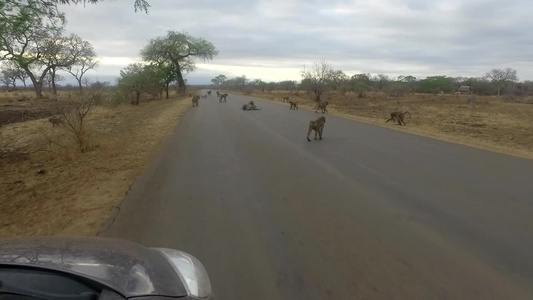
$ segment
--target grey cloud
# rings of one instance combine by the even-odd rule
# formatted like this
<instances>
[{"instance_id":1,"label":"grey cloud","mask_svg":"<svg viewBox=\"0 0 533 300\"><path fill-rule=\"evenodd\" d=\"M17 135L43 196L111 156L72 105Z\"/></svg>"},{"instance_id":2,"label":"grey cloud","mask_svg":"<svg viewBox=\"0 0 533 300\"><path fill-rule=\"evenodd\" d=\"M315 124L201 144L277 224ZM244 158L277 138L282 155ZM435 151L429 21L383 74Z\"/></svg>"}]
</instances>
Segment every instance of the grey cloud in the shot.
<instances>
[{"instance_id":1,"label":"grey cloud","mask_svg":"<svg viewBox=\"0 0 533 300\"><path fill-rule=\"evenodd\" d=\"M137 57L140 49L152 38L164 35L167 30L188 31L191 35L204 38L214 43L221 52L212 63L219 65L255 66L260 65L278 65L282 68L297 68L318 59L326 59L346 72L363 72L393 74L413 74L418 77L431 75L480 76L492 68L509 66L517 69L520 77L533 79L532 56L529 51L533 45L533 20L529 15L533 8L533 2L523 0L510 2L501 0L439 1L409 0L337 1L278 1L164 0L152 0L149 15L133 12L132 3L128 1L105 1L95 5L65 7L69 21L67 29L92 42L100 56L115 57ZM188 78L202 80L214 72L199 69ZM114 67L118 76L119 67ZM109 67L104 72L112 72Z\"/></svg>"}]
</instances>

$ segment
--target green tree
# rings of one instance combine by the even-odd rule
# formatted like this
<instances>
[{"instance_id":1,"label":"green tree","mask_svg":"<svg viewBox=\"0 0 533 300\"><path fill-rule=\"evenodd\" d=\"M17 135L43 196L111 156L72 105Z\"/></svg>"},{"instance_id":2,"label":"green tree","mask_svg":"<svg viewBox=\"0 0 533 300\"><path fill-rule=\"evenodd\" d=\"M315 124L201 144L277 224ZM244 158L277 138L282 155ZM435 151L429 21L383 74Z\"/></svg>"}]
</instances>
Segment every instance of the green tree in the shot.
<instances>
[{"instance_id":1,"label":"green tree","mask_svg":"<svg viewBox=\"0 0 533 300\"><path fill-rule=\"evenodd\" d=\"M418 82L419 86L419 91L425 93L431 93L436 94L442 91L448 93L454 91L455 82L454 78L445 76L431 76Z\"/></svg>"},{"instance_id":2,"label":"green tree","mask_svg":"<svg viewBox=\"0 0 533 300\"><path fill-rule=\"evenodd\" d=\"M215 77L216 78L211 79L211 82L218 87L221 87L227 79L227 77L225 75L221 74Z\"/></svg>"},{"instance_id":3,"label":"green tree","mask_svg":"<svg viewBox=\"0 0 533 300\"><path fill-rule=\"evenodd\" d=\"M506 86L510 83L518 81L517 72L516 70L509 68L507 68L503 70L501 69L493 69L485 75L486 78L491 80L492 82L496 87L497 91L497 95L500 96L501 89Z\"/></svg>"},{"instance_id":4,"label":"green tree","mask_svg":"<svg viewBox=\"0 0 533 300\"><path fill-rule=\"evenodd\" d=\"M162 86L160 77L158 77L156 68L153 66L146 66L139 63L128 65L125 69L121 70L117 85L118 90L124 95L129 95L134 94L134 98L130 102L138 106L140 97L144 93L151 93L161 88Z\"/></svg>"},{"instance_id":5,"label":"green tree","mask_svg":"<svg viewBox=\"0 0 533 300\"><path fill-rule=\"evenodd\" d=\"M213 59L219 52L212 43L200 38L193 37L186 33L181 33L173 31L169 31L165 37L160 37L150 40L147 46L142 49L140 53L143 59L146 61L159 64L160 63L169 62L174 68L176 75L179 89L184 92L186 88L183 73L186 70L192 71L194 68L194 57L202 58L204 61Z\"/></svg>"}]
</instances>

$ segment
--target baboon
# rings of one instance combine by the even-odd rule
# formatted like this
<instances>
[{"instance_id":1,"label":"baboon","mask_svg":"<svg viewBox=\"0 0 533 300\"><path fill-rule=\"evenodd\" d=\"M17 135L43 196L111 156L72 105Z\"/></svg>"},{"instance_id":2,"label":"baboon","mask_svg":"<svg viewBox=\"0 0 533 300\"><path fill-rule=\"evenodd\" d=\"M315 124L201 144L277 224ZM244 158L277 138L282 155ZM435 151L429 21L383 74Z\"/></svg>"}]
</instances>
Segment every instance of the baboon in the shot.
<instances>
[{"instance_id":1,"label":"baboon","mask_svg":"<svg viewBox=\"0 0 533 300\"><path fill-rule=\"evenodd\" d=\"M210 90L208 91L207 92L207 93L210 97L211 94L211 90Z\"/></svg>"},{"instance_id":2,"label":"baboon","mask_svg":"<svg viewBox=\"0 0 533 300\"><path fill-rule=\"evenodd\" d=\"M52 125L54 129L56 125L60 126L63 122L63 118L62 116L58 118L54 117L49 118L49 121Z\"/></svg>"},{"instance_id":3,"label":"baboon","mask_svg":"<svg viewBox=\"0 0 533 300\"><path fill-rule=\"evenodd\" d=\"M216 91L217 98L218 97L220 96L220 92L218 91Z\"/></svg>"},{"instance_id":4,"label":"baboon","mask_svg":"<svg viewBox=\"0 0 533 300\"><path fill-rule=\"evenodd\" d=\"M200 97L198 95L195 95L194 97L193 95L192 102L193 107L198 107Z\"/></svg>"},{"instance_id":5,"label":"baboon","mask_svg":"<svg viewBox=\"0 0 533 300\"><path fill-rule=\"evenodd\" d=\"M282 98L282 102L286 102L290 100L288 99L291 97L287 96Z\"/></svg>"},{"instance_id":6,"label":"baboon","mask_svg":"<svg viewBox=\"0 0 533 300\"><path fill-rule=\"evenodd\" d=\"M411 116L409 112L407 111L405 112L393 112L389 115L391 116L386 122L386 123L392 120L398 121L397 122L397 124L400 125L406 126L404 119L407 114L409 117L409 121L411 118Z\"/></svg>"},{"instance_id":7,"label":"baboon","mask_svg":"<svg viewBox=\"0 0 533 300\"><path fill-rule=\"evenodd\" d=\"M290 110L291 109L297 110L298 108L298 102L296 101L289 101L290 106Z\"/></svg>"},{"instance_id":8,"label":"baboon","mask_svg":"<svg viewBox=\"0 0 533 300\"><path fill-rule=\"evenodd\" d=\"M323 101L325 102L318 102L316 108L315 113L317 113L319 109L323 112L322 113L328 112L327 111L327 105L330 103L327 101Z\"/></svg>"},{"instance_id":9,"label":"baboon","mask_svg":"<svg viewBox=\"0 0 533 300\"><path fill-rule=\"evenodd\" d=\"M307 136L307 140L310 141L309 136L314 129L315 133L315 141L317 138L317 134L319 135L319 139L322 140L322 134L324 126L324 125L326 121L325 117L319 117L318 119L314 121L310 121L309 128Z\"/></svg>"},{"instance_id":10,"label":"baboon","mask_svg":"<svg viewBox=\"0 0 533 300\"><path fill-rule=\"evenodd\" d=\"M261 110L261 109L256 107L253 101L251 101L247 104L245 104L242 106L242 110L248 111L253 110Z\"/></svg>"},{"instance_id":11,"label":"baboon","mask_svg":"<svg viewBox=\"0 0 533 300\"><path fill-rule=\"evenodd\" d=\"M207 94L203 94L205 95L202 95L202 99L206 99L207 98Z\"/></svg>"},{"instance_id":12,"label":"baboon","mask_svg":"<svg viewBox=\"0 0 533 300\"><path fill-rule=\"evenodd\" d=\"M225 102L227 102L227 98L228 94L226 93L222 94L219 94L219 101L220 103Z\"/></svg>"}]
</instances>

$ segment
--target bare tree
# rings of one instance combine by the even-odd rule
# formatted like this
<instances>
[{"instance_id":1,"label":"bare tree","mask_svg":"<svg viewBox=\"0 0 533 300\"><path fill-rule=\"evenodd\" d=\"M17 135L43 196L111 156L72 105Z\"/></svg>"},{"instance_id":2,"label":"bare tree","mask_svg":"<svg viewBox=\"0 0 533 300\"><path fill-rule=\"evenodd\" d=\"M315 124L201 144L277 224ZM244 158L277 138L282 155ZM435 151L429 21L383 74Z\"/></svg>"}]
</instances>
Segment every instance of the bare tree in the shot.
<instances>
[{"instance_id":1,"label":"bare tree","mask_svg":"<svg viewBox=\"0 0 533 300\"><path fill-rule=\"evenodd\" d=\"M323 61L314 62L312 68L310 69L303 68L301 72L302 82L308 90L314 93L315 99L317 103L321 101L321 96L326 90L328 86L328 82L330 82L333 76L334 71L330 63Z\"/></svg>"},{"instance_id":2,"label":"bare tree","mask_svg":"<svg viewBox=\"0 0 533 300\"><path fill-rule=\"evenodd\" d=\"M18 80L22 81L22 82L25 88L26 87L26 83L27 75L24 70L19 67L16 63L11 61L8 61L2 65L2 69L1 73L0 80L1 81L9 87L10 84L14 89L16 86L16 81Z\"/></svg>"},{"instance_id":3,"label":"bare tree","mask_svg":"<svg viewBox=\"0 0 533 300\"><path fill-rule=\"evenodd\" d=\"M517 72L516 70L509 68L504 69L506 70L498 69L492 69L490 72L486 73L485 77L489 79L496 85L497 89L497 95L500 96L501 88L511 82L515 82L518 81Z\"/></svg>"},{"instance_id":4,"label":"bare tree","mask_svg":"<svg viewBox=\"0 0 533 300\"><path fill-rule=\"evenodd\" d=\"M69 41L72 45L73 50L79 51L79 54L74 64L66 68L67 72L68 72L76 78L80 92L81 94L83 91L83 87L82 83L83 77L87 71L96 68L98 63L97 56L91 43L78 39L73 38Z\"/></svg>"},{"instance_id":5,"label":"bare tree","mask_svg":"<svg viewBox=\"0 0 533 300\"><path fill-rule=\"evenodd\" d=\"M95 106L100 102L102 97L100 91L96 90L88 95L80 95L76 97L72 97L69 93L68 99L66 103L62 103L61 106L56 107L56 112L61 115L61 124L66 130L70 132L75 139L81 152L88 150L88 138L85 126L85 120Z\"/></svg>"}]
</instances>

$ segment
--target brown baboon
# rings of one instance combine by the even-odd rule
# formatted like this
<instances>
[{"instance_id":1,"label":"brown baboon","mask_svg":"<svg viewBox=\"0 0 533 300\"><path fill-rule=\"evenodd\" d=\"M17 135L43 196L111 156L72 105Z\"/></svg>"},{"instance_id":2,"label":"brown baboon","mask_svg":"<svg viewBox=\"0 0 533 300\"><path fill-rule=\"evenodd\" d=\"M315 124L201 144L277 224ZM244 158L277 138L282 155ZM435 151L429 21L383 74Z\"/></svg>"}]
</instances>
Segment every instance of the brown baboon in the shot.
<instances>
[{"instance_id":1,"label":"brown baboon","mask_svg":"<svg viewBox=\"0 0 533 300\"><path fill-rule=\"evenodd\" d=\"M297 110L298 108L298 102L296 101L289 101L290 106L290 110L291 109Z\"/></svg>"},{"instance_id":2,"label":"brown baboon","mask_svg":"<svg viewBox=\"0 0 533 300\"><path fill-rule=\"evenodd\" d=\"M194 97L193 95L192 102L193 107L198 107L200 96L196 95Z\"/></svg>"},{"instance_id":3,"label":"brown baboon","mask_svg":"<svg viewBox=\"0 0 533 300\"><path fill-rule=\"evenodd\" d=\"M54 129L56 125L60 126L59 125L63 124L63 118L62 116L58 118L54 117L49 118L49 121L52 125Z\"/></svg>"},{"instance_id":4,"label":"brown baboon","mask_svg":"<svg viewBox=\"0 0 533 300\"><path fill-rule=\"evenodd\" d=\"M220 92L218 91L216 91L217 98L218 97L220 96Z\"/></svg>"},{"instance_id":5,"label":"brown baboon","mask_svg":"<svg viewBox=\"0 0 533 300\"><path fill-rule=\"evenodd\" d=\"M409 121L411 118L411 116L409 112L407 111L405 112L393 112L389 115L391 116L386 122L386 123L392 120L398 121L396 122L398 123L396 124L405 126L406 124L404 119L407 114L409 117Z\"/></svg>"},{"instance_id":6,"label":"brown baboon","mask_svg":"<svg viewBox=\"0 0 533 300\"><path fill-rule=\"evenodd\" d=\"M310 141L309 136L314 129L315 133L315 141L317 138L317 134L319 135L319 139L322 140L322 134L324 126L324 125L326 121L325 117L319 117L318 119L314 121L310 121L309 128L307 136L307 140Z\"/></svg>"},{"instance_id":7,"label":"brown baboon","mask_svg":"<svg viewBox=\"0 0 533 300\"><path fill-rule=\"evenodd\" d=\"M290 100L288 99L291 97L287 96L282 98L282 102L286 102Z\"/></svg>"},{"instance_id":8,"label":"brown baboon","mask_svg":"<svg viewBox=\"0 0 533 300\"><path fill-rule=\"evenodd\" d=\"M261 110L261 108L257 108L254 103L255 102L251 101L249 103L242 106L242 110L248 111L253 110Z\"/></svg>"},{"instance_id":9,"label":"brown baboon","mask_svg":"<svg viewBox=\"0 0 533 300\"><path fill-rule=\"evenodd\" d=\"M207 92L207 93L210 97L211 94L211 90L210 90L208 91Z\"/></svg>"},{"instance_id":10,"label":"brown baboon","mask_svg":"<svg viewBox=\"0 0 533 300\"><path fill-rule=\"evenodd\" d=\"M317 113L319 109L323 112L322 113L328 112L327 111L327 105L330 103L327 101L323 101L325 102L318 102L316 108L315 113Z\"/></svg>"},{"instance_id":11,"label":"brown baboon","mask_svg":"<svg viewBox=\"0 0 533 300\"><path fill-rule=\"evenodd\" d=\"M226 93L222 94L219 94L219 101L220 103L225 102L227 102L227 98L228 94Z\"/></svg>"}]
</instances>

